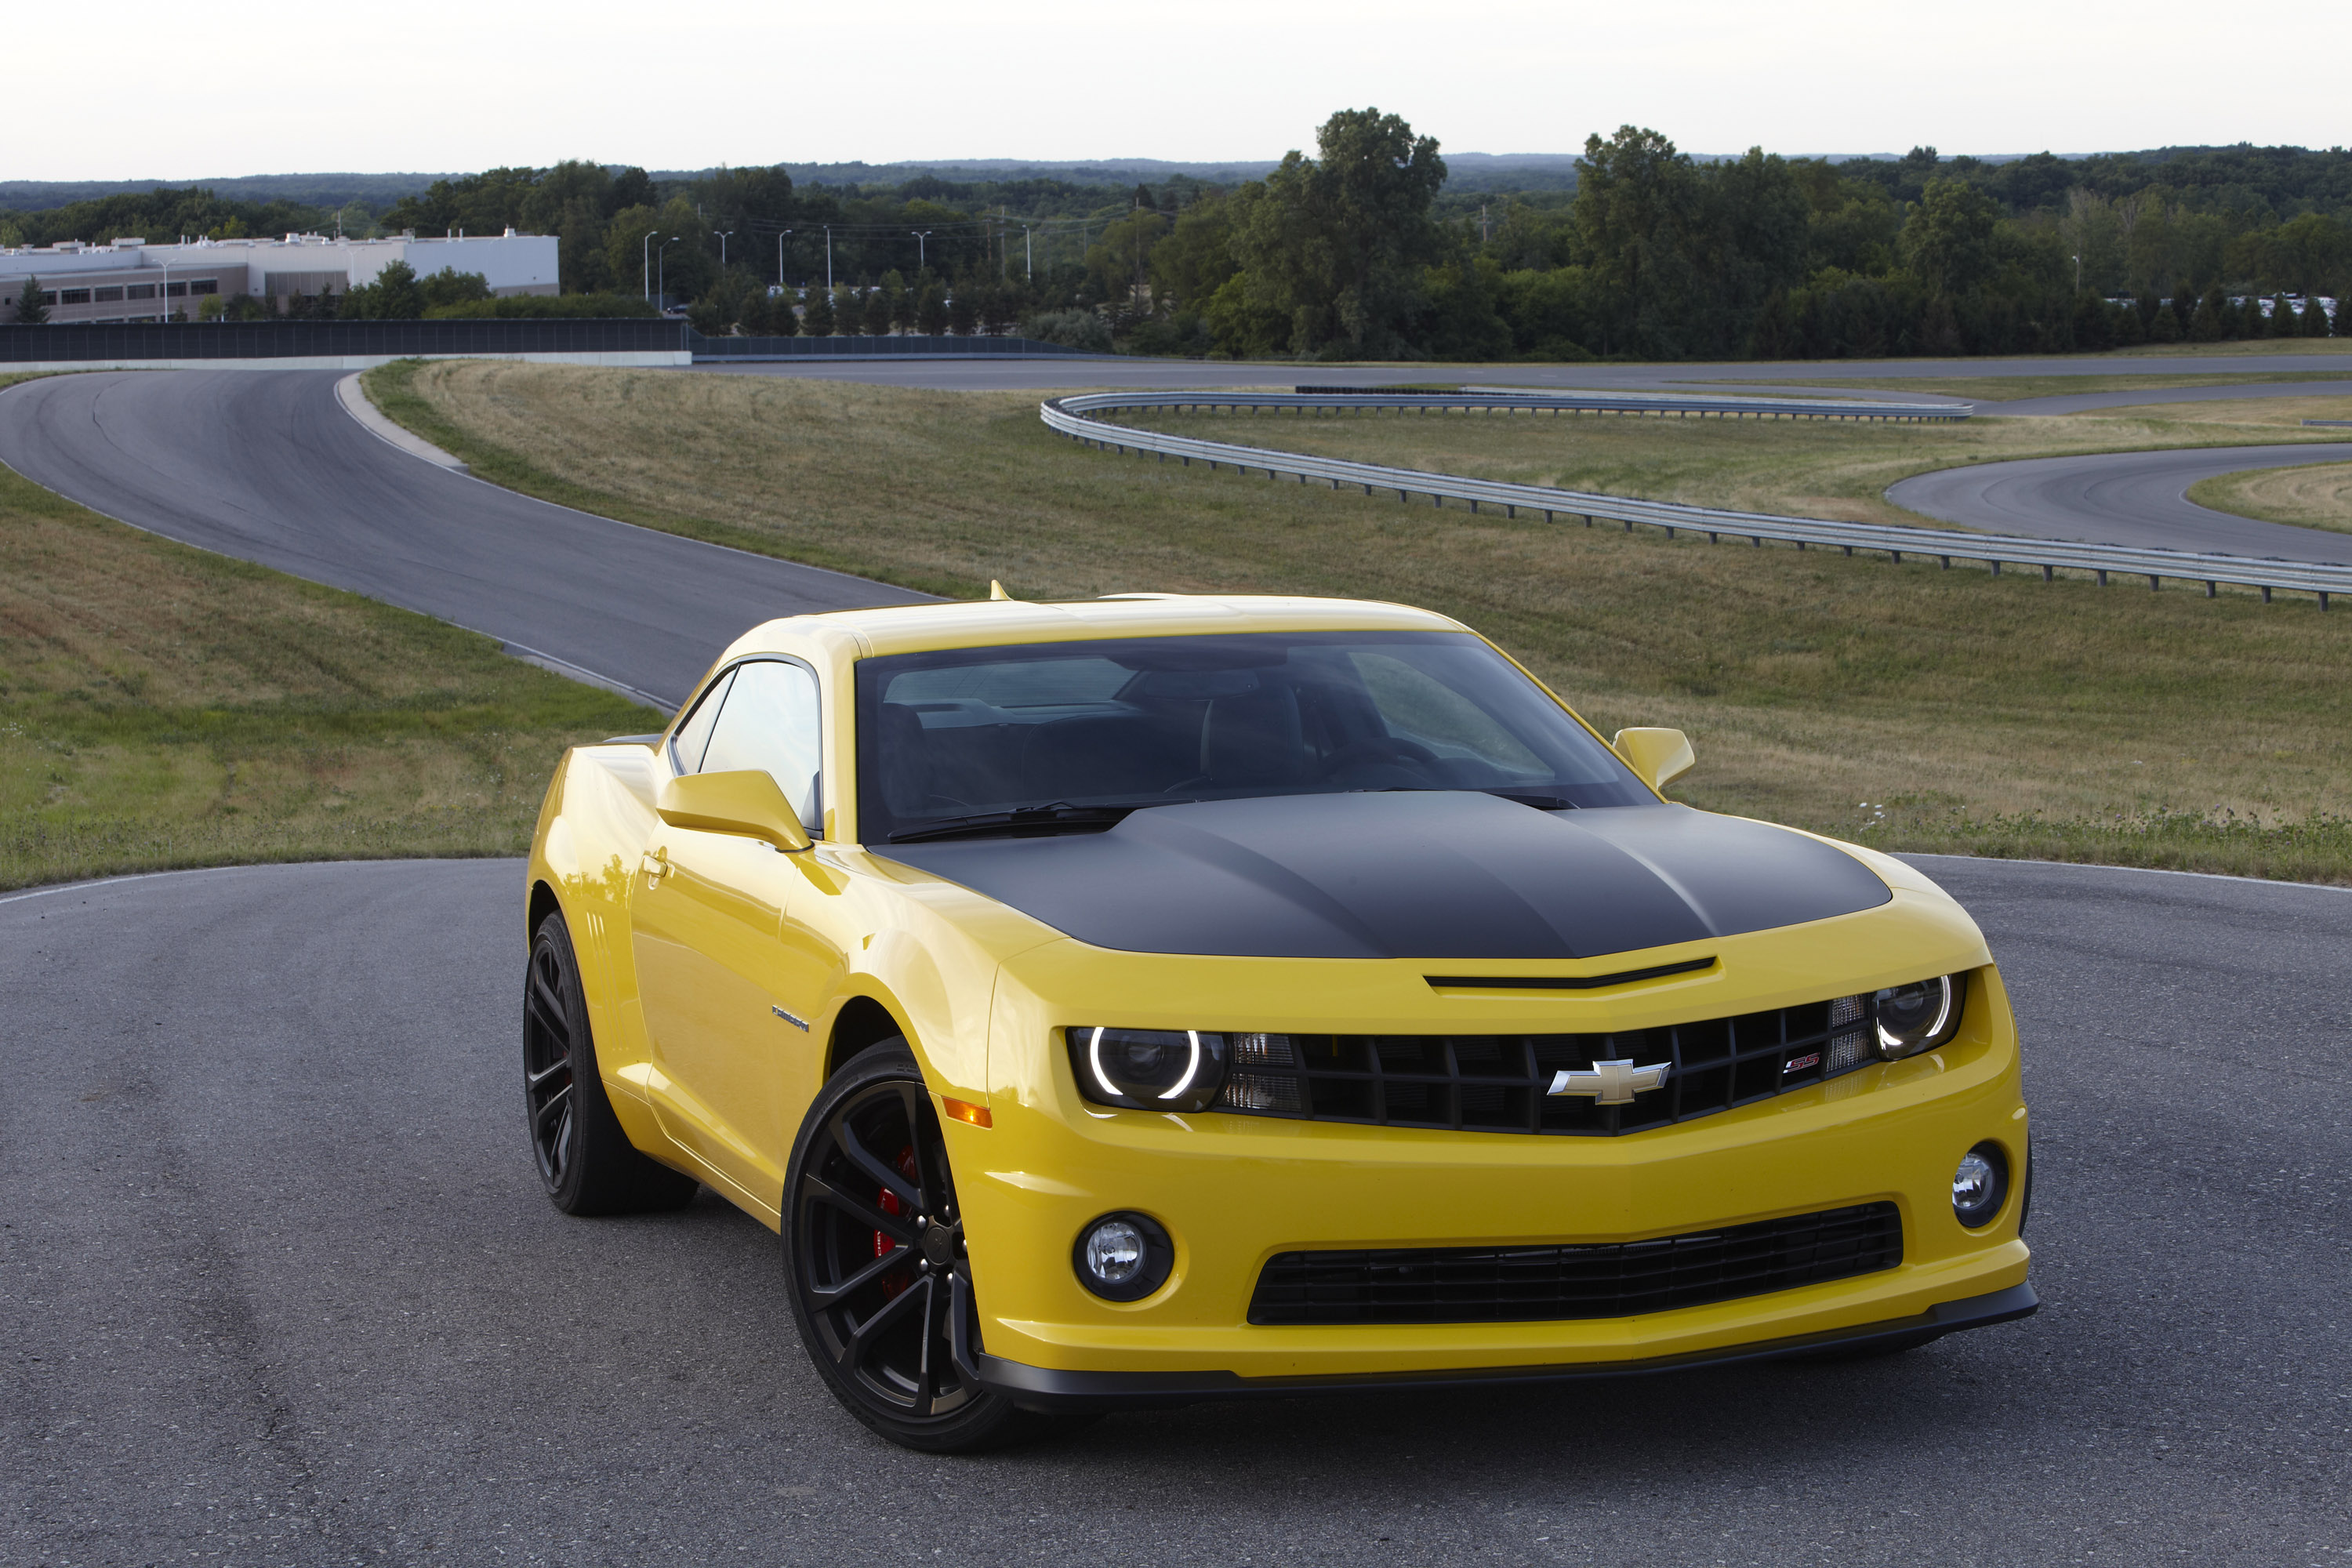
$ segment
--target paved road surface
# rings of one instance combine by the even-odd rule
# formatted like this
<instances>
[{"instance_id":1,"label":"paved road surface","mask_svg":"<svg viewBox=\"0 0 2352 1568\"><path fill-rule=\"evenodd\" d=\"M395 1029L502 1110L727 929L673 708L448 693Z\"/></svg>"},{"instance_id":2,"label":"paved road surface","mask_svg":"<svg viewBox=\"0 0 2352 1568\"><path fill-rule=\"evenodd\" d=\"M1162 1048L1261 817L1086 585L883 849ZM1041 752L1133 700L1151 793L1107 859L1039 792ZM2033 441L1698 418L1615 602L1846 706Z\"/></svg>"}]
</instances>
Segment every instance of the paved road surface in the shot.
<instances>
[{"instance_id":1,"label":"paved road surface","mask_svg":"<svg viewBox=\"0 0 2352 1568\"><path fill-rule=\"evenodd\" d=\"M537 1192L516 1085L521 870L515 861L322 865L187 873L0 900L0 992L9 998L9 1092L0 1100L0 1563L1016 1563L2116 1564L2343 1564L2352 1554L2352 1124L2344 1087L2352 1075L2352 891L2106 870L1948 860L1930 864L1986 925L2026 1026L2039 1172L2032 1229L2043 1313L1885 1362L1703 1372L1638 1384L1121 1414L1063 1446L966 1460L919 1458L885 1447L832 1405L796 1348L771 1235L707 1195L680 1216L569 1221Z\"/></svg>"},{"instance_id":2,"label":"paved road surface","mask_svg":"<svg viewBox=\"0 0 2352 1568\"><path fill-rule=\"evenodd\" d=\"M2049 538L2352 563L2352 534L2244 519L2196 505L2185 497L2189 486L2207 478L2252 468L2352 461L2352 443L2124 453L2011 461L1943 470L1899 481L1885 492L1890 501L1927 516L1985 531Z\"/></svg>"},{"instance_id":3,"label":"paved road surface","mask_svg":"<svg viewBox=\"0 0 2352 1568\"><path fill-rule=\"evenodd\" d=\"M681 700L729 639L757 622L805 610L919 600L923 595L584 515L443 470L395 449L354 422L332 395L340 372L89 373L26 383L0 394L0 462L97 510L158 533L436 616L673 704Z\"/></svg>"}]
</instances>

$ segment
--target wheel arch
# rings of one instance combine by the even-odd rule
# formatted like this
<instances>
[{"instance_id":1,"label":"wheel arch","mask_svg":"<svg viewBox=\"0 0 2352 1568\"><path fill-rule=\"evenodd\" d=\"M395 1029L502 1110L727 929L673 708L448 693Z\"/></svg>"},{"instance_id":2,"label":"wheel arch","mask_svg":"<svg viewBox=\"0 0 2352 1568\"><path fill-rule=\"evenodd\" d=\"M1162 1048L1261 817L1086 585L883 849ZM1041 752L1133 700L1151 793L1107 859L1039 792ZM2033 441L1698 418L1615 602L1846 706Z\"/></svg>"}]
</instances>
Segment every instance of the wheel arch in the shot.
<instances>
[{"instance_id":1,"label":"wheel arch","mask_svg":"<svg viewBox=\"0 0 2352 1568\"><path fill-rule=\"evenodd\" d=\"M553 888L545 878L533 878L529 894L527 915L527 937L535 935L540 926L550 913L560 912L562 906Z\"/></svg>"},{"instance_id":2,"label":"wheel arch","mask_svg":"<svg viewBox=\"0 0 2352 1568\"><path fill-rule=\"evenodd\" d=\"M912 1029L900 1020L887 1005L872 996L861 994L848 998L835 1015L827 1044L824 1078L828 1080L858 1054L881 1040L895 1037L903 1037L921 1059Z\"/></svg>"}]
</instances>

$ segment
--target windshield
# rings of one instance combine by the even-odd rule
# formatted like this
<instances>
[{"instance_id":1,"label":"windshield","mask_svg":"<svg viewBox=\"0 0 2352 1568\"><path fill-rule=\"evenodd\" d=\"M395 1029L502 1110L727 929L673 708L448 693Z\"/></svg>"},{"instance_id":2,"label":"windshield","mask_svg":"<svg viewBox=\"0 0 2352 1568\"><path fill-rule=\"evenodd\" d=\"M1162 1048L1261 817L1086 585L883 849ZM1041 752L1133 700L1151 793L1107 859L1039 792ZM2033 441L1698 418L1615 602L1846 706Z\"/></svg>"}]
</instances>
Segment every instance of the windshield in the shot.
<instances>
[{"instance_id":1,"label":"windshield","mask_svg":"<svg viewBox=\"0 0 2352 1568\"><path fill-rule=\"evenodd\" d=\"M860 837L870 843L976 833L1067 831L1108 825L1133 808L1190 801L1381 790L1481 790L1550 809L1654 803L1627 767L1511 664L1473 635L1444 632L1327 632L1163 637L957 649L875 658L857 664Z\"/></svg>"}]
</instances>

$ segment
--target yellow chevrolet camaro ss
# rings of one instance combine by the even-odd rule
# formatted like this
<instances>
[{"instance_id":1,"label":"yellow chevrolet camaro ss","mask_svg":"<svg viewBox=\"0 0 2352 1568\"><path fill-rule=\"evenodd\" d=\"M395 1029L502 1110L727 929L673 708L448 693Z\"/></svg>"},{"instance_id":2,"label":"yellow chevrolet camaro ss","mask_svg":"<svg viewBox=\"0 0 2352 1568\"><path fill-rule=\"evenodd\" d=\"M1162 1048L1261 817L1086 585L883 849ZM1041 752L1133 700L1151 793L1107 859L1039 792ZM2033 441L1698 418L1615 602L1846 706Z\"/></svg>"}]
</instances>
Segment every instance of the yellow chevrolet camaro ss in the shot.
<instances>
[{"instance_id":1,"label":"yellow chevrolet camaro ss","mask_svg":"<svg viewBox=\"0 0 2352 1568\"><path fill-rule=\"evenodd\" d=\"M677 1206L706 1184L780 1233L799 1334L846 1408L895 1442L942 1451L1001 1443L1105 1408L1245 1394L1633 1373L1766 1355L1870 1353L2030 1313L2027 1121L2011 1007L1978 927L1925 876L1870 849L1666 802L1658 789L1692 760L1678 732L1629 729L1607 742L1510 658L1454 621L1404 606L1316 599L1125 595L1088 603L941 603L772 621L734 644L666 732L570 752L546 798L530 862L524 1068L528 1121L541 1178L557 1205L579 1215Z\"/></svg>"}]
</instances>

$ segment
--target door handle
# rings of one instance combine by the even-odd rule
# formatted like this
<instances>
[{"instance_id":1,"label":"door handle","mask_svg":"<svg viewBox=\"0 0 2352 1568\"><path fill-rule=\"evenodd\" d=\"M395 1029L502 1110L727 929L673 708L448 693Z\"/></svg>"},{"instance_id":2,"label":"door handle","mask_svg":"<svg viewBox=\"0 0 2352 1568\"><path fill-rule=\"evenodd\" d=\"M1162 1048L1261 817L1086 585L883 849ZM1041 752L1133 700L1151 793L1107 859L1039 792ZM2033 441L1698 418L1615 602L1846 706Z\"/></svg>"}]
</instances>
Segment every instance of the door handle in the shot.
<instances>
[{"instance_id":1,"label":"door handle","mask_svg":"<svg viewBox=\"0 0 2352 1568\"><path fill-rule=\"evenodd\" d=\"M644 854L642 866L648 889L657 887L665 876L673 868L667 855L667 847L663 846Z\"/></svg>"}]
</instances>

